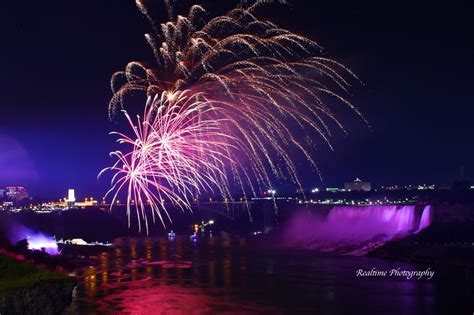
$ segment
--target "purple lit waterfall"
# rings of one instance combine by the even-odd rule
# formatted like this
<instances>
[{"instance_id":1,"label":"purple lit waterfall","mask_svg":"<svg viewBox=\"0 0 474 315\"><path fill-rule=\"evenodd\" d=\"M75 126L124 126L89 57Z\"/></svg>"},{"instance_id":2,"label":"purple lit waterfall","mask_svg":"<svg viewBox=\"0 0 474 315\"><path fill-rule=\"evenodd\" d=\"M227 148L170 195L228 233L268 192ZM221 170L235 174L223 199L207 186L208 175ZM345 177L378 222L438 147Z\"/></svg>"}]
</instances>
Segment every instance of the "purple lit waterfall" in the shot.
<instances>
[{"instance_id":1,"label":"purple lit waterfall","mask_svg":"<svg viewBox=\"0 0 474 315\"><path fill-rule=\"evenodd\" d=\"M51 255L56 255L59 253L58 246L54 239L41 233L30 233L26 238L28 242L28 248L32 250L39 250L44 251Z\"/></svg>"},{"instance_id":2,"label":"purple lit waterfall","mask_svg":"<svg viewBox=\"0 0 474 315\"><path fill-rule=\"evenodd\" d=\"M343 233L350 233L354 238L358 239L365 238L366 235L385 234L394 235L398 233L406 233L414 228L415 213L414 206L405 206L398 208L395 206L368 206L362 207L345 206L341 207L335 207L331 209L327 219L328 223L335 226L342 224L347 224L347 227L353 226L353 228L345 229Z\"/></svg>"},{"instance_id":3,"label":"purple lit waterfall","mask_svg":"<svg viewBox=\"0 0 474 315\"><path fill-rule=\"evenodd\" d=\"M39 250L44 251L51 255L56 255L59 253L58 246L54 238L40 232L34 231L28 228L21 224L14 222L10 222L8 232L7 230L7 235L11 243L14 244L21 240L26 239L28 243L28 248L31 250Z\"/></svg>"},{"instance_id":4,"label":"purple lit waterfall","mask_svg":"<svg viewBox=\"0 0 474 315\"><path fill-rule=\"evenodd\" d=\"M419 232L427 227L431 224L431 205L426 205L424 209L422 214L417 232Z\"/></svg>"},{"instance_id":5,"label":"purple lit waterfall","mask_svg":"<svg viewBox=\"0 0 474 315\"><path fill-rule=\"evenodd\" d=\"M416 217L415 205L396 206L392 205L376 205L372 206L335 206L331 209L326 218L321 218L306 214L301 214L294 217L286 228L282 245L302 247L321 251L352 255L362 255L392 239L405 236L427 227L431 222L431 208L426 206L420 219Z\"/></svg>"}]
</instances>

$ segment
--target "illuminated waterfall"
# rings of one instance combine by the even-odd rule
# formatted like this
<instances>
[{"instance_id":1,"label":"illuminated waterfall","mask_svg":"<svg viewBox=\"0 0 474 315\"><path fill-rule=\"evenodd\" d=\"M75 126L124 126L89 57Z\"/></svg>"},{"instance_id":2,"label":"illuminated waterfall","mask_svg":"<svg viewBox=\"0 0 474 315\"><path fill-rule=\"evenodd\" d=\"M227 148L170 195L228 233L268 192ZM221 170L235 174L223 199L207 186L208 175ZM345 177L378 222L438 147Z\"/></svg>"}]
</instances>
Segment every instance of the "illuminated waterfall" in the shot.
<instances>
[{"instance_id":1,"label":"illuminated waterfall","mask_svg":"<svg viewBox=\"0 0 474 315\"><path fill-rule=\"evenodd\" d=\"M430 225L431 223L431 205L426 205L424 209L420 220L419 227L417 231L418 232L424 229Z\"/></svg>"},{"instance_id":2,"label":"illuminated waterfall","mask_svg":"<svg viewBox=\"0 0 474 315\"><path fill-rule=\"evenodd\" d=\"M303 247L322 251L356 255L362 255L392 239L405 236L418 231L430 225L431 211L429 206L425 207L420 221L418 222L414 205L395 206L391 205L375 205L373 206L334 206L330 211L325 219L304 215L298 215L288 224L283 241L284 245Z\"/></svg>"},{"instance_id":3,"label":"illuminated waterfall","mask_svg":"<svg viewBox=\"0 0 474 315\"><path fill-rule=\"evenodd\" d=\"M415 218L415 206L404 206L400 208L396 206L341 206L343 207L336 206L331 209L327 219L328 223L333 224L347 223L348 227L352 226L348 232L353 232L352 234L383 234L388 234L392 236L398 233L406 233L415 228L414 224Z\"/></svg>"}]
</instances>

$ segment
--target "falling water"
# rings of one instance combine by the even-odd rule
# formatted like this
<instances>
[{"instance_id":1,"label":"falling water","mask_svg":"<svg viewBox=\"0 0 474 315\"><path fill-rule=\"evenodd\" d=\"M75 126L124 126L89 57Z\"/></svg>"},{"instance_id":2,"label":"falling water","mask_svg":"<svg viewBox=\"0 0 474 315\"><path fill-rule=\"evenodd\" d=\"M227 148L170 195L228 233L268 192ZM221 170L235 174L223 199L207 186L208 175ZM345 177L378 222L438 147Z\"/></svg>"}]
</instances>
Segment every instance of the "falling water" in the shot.
<instances>
[{"instance_id":1,"label":"falling water","mask_svg":"<svg viewBox=\"0 0 474 315\"><path fill-rule=\"evenodd\" d=\"M398 233L406 233L414 228L415 210L415 206L404 206L400 208L396 206L366 206L362 207L356 206L345 206L341 207L337 206L331 209L327 220L329 224L347 223L349 226L354 226L345 232L351 232L355 236L369 234L388 234L392 236Z\"/></svg>"},{"instance_id":2,"label":"falling water","mask_svg":"<svg viewBox=\"0 0 474 315\"><path fill-rule=\"evenodd\" d=\"M431 223L431 205L426 205L423 210L419 226L417 233L429 226Z\"/></svg>"},{"instance_id":3,"label":"falling water","mask_svg":"<svg viewBox=\"0 0 474 315\"><path fill-rule=\"evenodd\" d=\"M28 248L31 250L40 250L46 252L51 255L57 255L59 251L58 246L54 238L38 231L35 231L19 223L14 221L10 221L7 227L6 232L8 238L11 243L15 244L19 241L26 239L28 243Z\"/></svg>"},{"instance_id":4,"label":"falling water","mask_svg":"<svg viewBox=\"0 0 474 315\"><path fill-rule=\"evenodd\" d=\"M374 206L334 206L325 219L304 215L297 215L289 224L285 232L283 243L287 246L296 246L323 251L355 255L362 255L392 239L405 236L427 226L425 222L429 222L429 210L424 210L419 228L416 224L416 214L414 205L407 205L399 207L390 205L378 205Z\"/></svg>"},{"instance_id":5,"label":"falling water","mask_svg":"<svg viewBox=\"0 0 474 315\"><path fill-rule=\"evenodd\" d=\"M58 246L54 239L41 233L31 233L26 236L26 238L28 242L28 248L32 250L39 250L44 251L51 255L56 255L59 253Z\"/></svg>"}]
</instances>

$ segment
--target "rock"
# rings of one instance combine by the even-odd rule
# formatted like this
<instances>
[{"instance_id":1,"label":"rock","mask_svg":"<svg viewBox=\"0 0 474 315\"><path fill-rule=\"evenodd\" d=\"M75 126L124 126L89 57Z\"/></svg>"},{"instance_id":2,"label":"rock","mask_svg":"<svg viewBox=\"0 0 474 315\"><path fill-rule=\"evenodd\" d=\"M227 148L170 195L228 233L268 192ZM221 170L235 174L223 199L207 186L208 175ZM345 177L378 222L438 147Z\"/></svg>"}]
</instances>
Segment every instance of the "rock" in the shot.
<instances>
[{"instance_id":1,"label":"rock","mask_svg":"<svg viewBox=\"0 0 474 315\"><path fill-rule=\"evenodd\" d=\"M72 292L77 283L75 279L71 278L65 279L67 280L45 281L40 283L30 288L24 288L7 291L0 293L0 314L59 314L72 302Z\"/></svg>"}]
</instances>

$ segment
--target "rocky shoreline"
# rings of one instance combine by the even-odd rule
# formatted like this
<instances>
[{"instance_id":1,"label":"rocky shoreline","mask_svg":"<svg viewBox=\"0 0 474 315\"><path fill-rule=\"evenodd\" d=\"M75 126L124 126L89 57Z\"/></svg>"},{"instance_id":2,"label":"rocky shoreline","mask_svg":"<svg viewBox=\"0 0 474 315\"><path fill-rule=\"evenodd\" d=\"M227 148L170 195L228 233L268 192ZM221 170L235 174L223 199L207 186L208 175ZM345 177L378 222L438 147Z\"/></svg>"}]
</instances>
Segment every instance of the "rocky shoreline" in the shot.
<instances>
[{"instance_id":1,"label":"rocky shoreline","mask_svg":"<svg viewBox=\"0 0 474 315\"><path fill-rule=\"evenodd\" d=\"M3 250L3 254L0 254L0 314L59 314L71 303L73 290L77 283L76 278L67 275L66 271L58 271L49 268L45 265L39 265L30 259L26 259L23 255L17 254Z\"/></svg>"},{"instance_id":2,"label":"rocky shoreline","mask_svg":"<svg viewBox=\"0 0 474 315\"><path fill-rule=\"evenodd\" d=\"M73 290L76 285L76 281L72 278L67 278L63 280L54 280L42 282L32 287L22 288L0 292L0 314L59 314L71 303Z\"/></svg>"},{"instance_id":3,"label":"rocky shoreline","mask_svg":"<svg viewBox=\"0 0 474 315\"><path fill-rule=\"evenodd\" d=\"M465 267L470 269L474 269L474 236L472 232L474 229L474 221L461 222L436 223L417 234L402 238L390 241L379 247L369 252L366 256L426 264L432 264L461 267Z\"/></svg>"}]
</instances>

